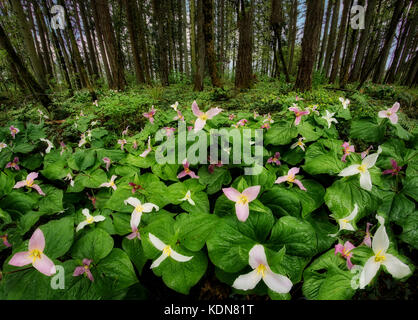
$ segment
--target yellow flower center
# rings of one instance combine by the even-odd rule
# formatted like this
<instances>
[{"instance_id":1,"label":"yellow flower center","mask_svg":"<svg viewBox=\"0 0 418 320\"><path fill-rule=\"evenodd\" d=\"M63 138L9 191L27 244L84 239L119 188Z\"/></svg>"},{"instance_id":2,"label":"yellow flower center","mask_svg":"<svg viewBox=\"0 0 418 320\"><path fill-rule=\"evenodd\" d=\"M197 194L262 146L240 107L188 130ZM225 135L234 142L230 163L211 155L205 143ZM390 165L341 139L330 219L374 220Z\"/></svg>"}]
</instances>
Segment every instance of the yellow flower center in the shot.
<instances>
[{"instance_id":1,"label":"yellow flower center","mask_svg":"<svg viewBox=\"0 0 418 320\"><path fill-rule=\"evenodd\" d=\"M188 168L185 168L185 173L189 173L192 171Z\"/></svg>"},{"instance_id":2,"label":"yellow flower center","mask_svg":"<svg viewBox=\"0 0 418 320\"><path fill-rule=\"evenodd\" d=\"M346 257L349 257L350 255L350 250L348 250L345 248L343 248L343 250L342 255Z\"/></svg>"},{"instance_id":3,"label":"yellow flower center","mask_svg":"<svg viewBox=\"0 0 418 320\"><path fill-rule=\"evenodd\" d=\"M295 176L293 175L289 175L287 179L288 182L293 183L295 180Z\"/></svg>"},{"instance_id":4,"label":"yellow flower center","mask_svg":"<svg viewBox=\"0 0 418 320\"><path fill-rule=\"evenodd\" d=\"M350 154L351 152L350 147L346 147L345 150L345 154Z\"/></svg>"},{"instance_id":5,"label":"yellow flower center","mask_svg":"<svg viewBox=\"0 0 418 320\"><path fill-rule=\"evenodd\" d=\"M366 166L364 165L362 165L358 167L358 169L361 173L365 173L366 170Z\"/></svg>"},{"instance_id":6,"label":"yellow flower center","mask_svg":"<svg viewBox=\"0 0 418 320\"><path fill-rule=\"evenodd\" d=\"M87 270L89 269L89 266L88 265L84 265L84 269Z\"/></svg>"},{"instance_id":7,"label":"yellow flower center","mask_svg":"<svg viewBox=\"0 0 418 320\"><path fill-rule=\"evenodd\" d=\"M303 144L300 140L297 144L299 146L303 146Z\"/></svg>"},{"instance_id":8,"label":"yellow flower center","mask_svg":"<svg viewBox=\"0 0 418 320\"><path fill-rule=\"evenodd\" d=\"M140 212L138 213L142 213L144 209L142 205L139 205L135 207L135 211Z\"/></svg>"},{"instance_id":9,"label":"yellow flower center","mask_svg":"<svg viewBox=\"0 0 418 320\"><path fill-rule=\"evenodd\" d=\"M240 195L239 200L238 199L237 203L242 204L244 205L248 203L248 198L244 195Z\"/></svg>"},{"instance_id":10,"label":"yellow flower center","mask_svg":"<svg viewBox=\"0 0 418 320\"><path fill-rule=\"evenodd\" d=\"M172 255L171 254L171 250L170 246L166 246L165 248L164 246L163 253L166 254L168 256Z\"/></svg>"},{"instance_id":11,"label":"yellow flower center","mask_svg":"<svg viewBox=\"0 0 418 320\"><path fill-rule=\"evenodd\" d=\"M261 274L264 279L265 273L267 271L267 267L265 265L261 264L257 267L256 272L257 270L257 274Z\"/></svg>"},{"instance_id":12,"label":"yellow flower center","mask_svg":"<svg viewBox=\"0 0 418 320\"><path fill-rule=\"evenodd\" d=\"M28 187L32 187L34 183L34 181L32 180L28 180L27 179L26 184Z\"/></svg>"},{"instance_id":13,"label":"yellow flower center","mask_svg":"<svg viewBox=\"0 0 418 320\"><path fill-rule=\"evenodd\" d=\"M384 254L381 254L382 250L378 252L375 256L375 262L382 262L386 260L386 258Z\"/></svg>"},{"instance_id":14,"label":"yellow flower center","mask_svg":"<svg viewBox=\"0 0 418 320\"><path fill-rule=\"evenodd\" d=\"M387 116L391 116L392 114L393 113L389 111L385 114L387 114Z\"/></svg>"},{"instance_id":15,"label":"yellow flower center","mask_svg":"<svg viewBox=\"0 0 418 320\"><path fill-rule=\"evenodd\" d=\"M110 185L111 187L115 185L116 184L112 181L111 180Z\"/></svg>"},{"instance_id":16,"label":"yellow flower center","mask_svg":"<svg viewBox=\"0 0 418 320\"><path fill-rule=\"evenodd\" d=\"M42 252L36 249L33 250L31 250L29 256L29 258L30 256L33 260L32 264L33 263L37 260L35 259L39 259L41 258Z\"/></svg>"},{"instance_id":17,"label":"yellow flower center","mask_svg":"<svg viewBox=\"0 0 418 320\"><path fill-rule=\"evenodd\" d=\"M94 217L92 216L88 218L87 217L86 221L88 224L92 224L94 221Z\"/></svg>"},{"instance_id":18,"label":"yellow flower center","mask_svg":"<svg viewBox=\"0 0 418 320\"><path fill-rule=\"evenodd\" d=\"M200 114L199 119L200 119L204 121L208 120L208 117L206 113L205 113L201 115Z\"/></svg>"}]
</instances>

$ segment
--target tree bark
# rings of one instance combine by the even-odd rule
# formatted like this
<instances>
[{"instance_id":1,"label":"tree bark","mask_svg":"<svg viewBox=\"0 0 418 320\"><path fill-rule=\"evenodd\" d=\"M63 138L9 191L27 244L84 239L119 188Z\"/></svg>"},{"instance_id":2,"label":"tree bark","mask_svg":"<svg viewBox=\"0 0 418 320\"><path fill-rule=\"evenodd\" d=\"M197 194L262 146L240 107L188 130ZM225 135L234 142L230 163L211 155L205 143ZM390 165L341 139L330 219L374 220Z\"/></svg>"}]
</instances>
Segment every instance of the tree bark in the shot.
<instances>
[{"instance_id":1,"label":"tree bark","mask_svg":"<svg viewBox=\"0 0 418 320\"><path fill-rule=\"evenodd\" d=\"M316 56L318 52L322 23L322 19L317 17L323 17L324 5L324 0L307 0L307 11L304 29L304 35L302 41L302 54L298 70L298 75L296 80L295 89L297 90L304 91L311 90L312 86L312 78Z\"/></svg>"},{"instance_id":2,"label":"tree bark","mask_svg":"<svg viewBox=\"0 0 418 320\"><path fill-rule=\"evenodd\" d=\"M333 10L333 12L331 24L331 28L329 36L328 43L324 65L324 68L323 68L325 76L328 77L329 73L330 73L331 63L335 48L335 42L337 34L338 21L340 10L340 1L342 0L335 0Z\"/></svg>"},{"instance_id":3,"label":"tree bark","mask_svg":"<svg viewBox=\"0 0 418 320\"><path fill-rule=\"evenodd\" d=\"M204 34L203 30L204 26L203 5L202 0L197 0L197 43L196 72L194 78L194 91L202 91L203 89L204 70L205 66L205 43Z\"/></svg>"},{"instance_id":4,"label":"tree bark","mask_svg":"<svg viewBox=\"0 0 418 320\"><path fill-rule=\"evenodd\" d=\"M328 33L331 15L333 4L335 0L329 0L327 6L326 17L326 21L323 34L321 48L318 61L317 70L322 70L323 63L325 51L327 46L328 40Z\"/></svg>"}]
</instances>

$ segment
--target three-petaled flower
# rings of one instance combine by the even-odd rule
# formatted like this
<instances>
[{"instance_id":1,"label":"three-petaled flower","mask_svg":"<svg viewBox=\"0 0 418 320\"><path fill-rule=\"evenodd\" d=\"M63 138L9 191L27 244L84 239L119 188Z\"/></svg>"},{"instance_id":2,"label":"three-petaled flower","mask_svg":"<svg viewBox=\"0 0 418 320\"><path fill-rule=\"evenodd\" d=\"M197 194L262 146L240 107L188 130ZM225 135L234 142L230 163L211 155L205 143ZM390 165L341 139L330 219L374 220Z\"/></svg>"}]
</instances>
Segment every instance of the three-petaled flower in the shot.
<instances>
[{"instance_id":1,"label":"three-petaled flower","mask_svg":"<svg viewBox=\"0 0 418 320\"><path fill-rule=\"evenodd\" d=\"M262 279L268 288L277 293L285 294L289 292L293 285L289 278L285 276L275 273L271 270L266 257L265 251L263 246L258 244L251 249L249 253L249 264L253 270L249 273L244 275L240 275L234 282L232 286L239 290L249 290L254 289Z\"/></svg>"},{"instance_id":2,"label":"three-petaled flower","mask_svg":"<svg viewBox=\"0 0 418 320\"><path fill-rule=\"evenodd\" d=\"M48 276L50 276L56 273L56 268L52 260L43 253L45 248L45 240L43 232L38 228L34 232L29 241L28 247L28 251L24 252L19 252L14 255L9 262L9 264L14 266L21 267L30 264L36 269L40 272Z\"/></svg>"},{"instance_id":3,"label":"three-petaled flower","mask_svg":"<svg viewBox=\"0 0 418 320\"><path fill-rule=\"evenodd\" d=\"M395 278L401 279L411 273L410 267L393 255L388 253L387 252L390 242L384 225L385 221L383 217L376 215L376 219L379 221L380 225L373 237L372 244L373 255L366 262L360 275L360 289L364 289L372 280L382 265L384 265L389 273Z\"/></svg>"},{"instance_id":4,"label":"three-petaled flower","mask_svg":"<svg viewBox=\"0 0 418 320\"><path fill-rule=\"evenodd\" d=\"M11 134L13 138L14 140L16 135L16 134L20 132L20 130L12 125L11 125L9 129Z\"/></svg>"},{"instance_id":5,"label":"three-petaled flower","mask_svg":"<svg viewBox=\"0 0 418 320\"><path fill-rule=\"evenodd\" d=\"M342 104L343 105L343 109L347 109L350 103L351 103L349 99L346 99L342 97L340 97L339 100Z\"/></svg>"},{"instance_id":6,"label":"three-petaled flower","mask_svg":"<svg viewBox=\"0 0 418 320\"><path fill-rule=\"evenodd\" d=\"M184 170L178 174L177 178L181 179L187 175L191 177L192 178L199 179L199 175L198 177L190 168L190 165L186 158L182 164L183 164Z\"/></svg>"},{"instance_id":7,"label":"three-petaled flower","mask_svg":"<svg viewBox=\"0 0 418 320\"><path fill-rule=\"evenodd\" d=\"M221 112L222 112L222 109L218 108L213 108L206 112L202 112L199 108L195 100L192 105L192 110L197 119L194 124L194 131L195 133L203 129L206 123L206 121L211 119L217 115Z\"/></svg>"},{"instance_id":8,"label":"three-petaled flower","mask_svg":"<svg viewBox=\"0 0 418 320\"><path fill-rule=\"evenodd\" d=\"M90 270L91 266L91 264L93 260L85 258L82 261L83 266L79 266L75 268L73 275L74 276L79 276L83 274L91 281L93 282L94 280L94 278Z\"/></svg>"},{"instance_id":9,"label":"three-petaled flower","mask_svg":"<svg viewBox=\"0 0 418 320\"><path fill-rule=\"evenodd\" d=\"M273 164L271 163L273 163L277 165L281 165L281 163L279 159L280 157L280 152L276 152L274 156L268 159L267 163Z\"/></svg>"},{"instance_id":10,"label":"three-petaled flower","mask_svg":"<svg viewBox=\"0 0 418 320\"><path fill-rule=\"evenodd\" d=\"M346 241L344 245L340 244L337 244L335 247L335 255L337 255L337 253L340 253L344 259L345 258L347 261L347 266L350 271L353 267L353 265L351 261L352 254L351 249L352 251L355 247L353 244L348 241Z\"/></svg>"},{"instance_id":11,"label":"three-petaled flower","mask_svg":"<svg viewBox=\"0 0 418 320\"><path fill-rule=\"evenodd\" d=\"M309 110L302 110L297 107L296 104L293 104L293 107L291 107L287 110L294 112L296 117L296 118L294 123L297 127L300 123L303 115L307 115L311 113L310 112Z\"/></svg>"},{"instance_id":12,"label":"three-petaled flower","mask_svg":"<svg viewBox=\"0 0 418 320\"><path fill-rule=\"evenodd\" d=\"M255 200L260 192L261 186L254 186L246 189L241 193L236 189L231 187L222 189L226 197L231 201L235 202L236 214L239 221L244 222L248 219L249 213L249 203Z\"/></svg>"},{"instance_id":13,"label":"three-petaled flower","mask_svg":"<svg viewBox=\"0 0 418 320\"><path fill-rule=\"evenodd\" d=\"M150 123L153 124L154 124L154 116L157 110L156 110L153 105L151 109L148 113L143 113L143 116L147 118L148 120L149 118Z\"/></svg>"},{"instance_id":14,"label":"three-petaled flower","mask_svg":"<svg viewBox=\"0 0 418 320\"><path fill-rule=\"evenodd\" d=\"M302 142L307 138L301 137L300 137L297 142L292 145L291 144L291 149L296 149L294 148L299 147L304 151L305 151L305 147L306 145Z\"/></svg>"},{"instance_id":15,"label":"three-petaled flower","mask_svg":"<svg viewBox=\"0 0 418 320\"><path fill-rule=\"evenodd\" d=\"M17 157L15 157L13 161L8 163L7 164L5 168L13 168L13 169L18 171L19 169L20 171L20 168L18 164L19 164L19 158Z\"/></svg>"},{"instance_id":16,"label":"three-petaled flower","mask_svg":"<svg viewBox=\"0 0 418 320\"><path fill-rule=\"evenodd\" d=\"M338 230L337 234L330 234L330 236L334 237L342 230L355 231L355 229L352 223L351 223L356 217L358 213L358 206L359 205L355 204L354 209L349 216L337 220L337 221L339 225L339 232Z\"/></svg>"},{"instance_id":17,"label":"three-petaled flower","mask_svg":"<svg viewBox=\"0 0 418 320\"><path fill-rule=\"evenodd\" d=\"M28 174L25 180L18 182L17 182L13 188L16 189L24 187L32 188L36 190L40 195L45 196L45 194L40 187L40 186L34 183L35 179L38 177L38 173L37 172L33 172L29 174Z\"/></svg>"},{"instance_id":18,"label":"three-petaled flower","mask_svg":"<svg viewBox=\"0 0 418 320\"><path fill-rule=\"evenodd\" d=\"M332 117L336 114L334 113L332 113L327 110L326 111L326 115L321 117L326 120L328 125L328 129L329 127L330 129L333 122L337 124L338 124L338 121L334 118Z\"/></svg>"},{"instance_id":19,"label":"three-petaled flower","mask_svg":"<svg viewBox=\"0 0 418 320\"><path fill-rule=\"evenodd\" d=\"M140 200L136 198L132 197L130 197L124 201L125 205L129 204L130 205L134 207L134 209L131 215L131 226L134 225L138 226L140 222L143 213L147 213L152 212L153 209L157 210L156 211L160 210L158 206L152 203L146 203L142 204Z\"/></svg>"},{"instance_id":20,"label":"three-petaled flower","mask_svg":"<svg viewBox=\"0 0 418 320\"><path fill-rule=\"evenodd\" d=\"M280 184L287 181L288 182L292 184L296 184L301 190L306 191L308 190L303 186L303 185L301 181L295 178L298 173L299 173L300 169L295 167L289 170L287 175L280 177L275 181L275 184Z\"/></svg>"},{"instance_id":21,"label":"three-petaled flower","mask_svg":"<svg viewBox=\"0 0 418 320\"><path fill-rule=\"evenodd\" d=\"M148 139L148 144L147 142L148 146L147 148L143 153L139 156L144 158L152 151L151 144L151 136L149 136Z\"/></svg>"},{"instance_id":22,"label":"three-petaled flower","mask_svg":"<svg viewBox=\"0 0 418 320\"><path fill-rule=\"evenodd\" d=\"M40 141L47 143L48 146L46 150L45 151L46 154L50 153L51 149L55 147L54 146L53 144L50 140L42 138L41 137Z\"/></svg>"},{"instance_id":23,"label":"three-petaled flower","mask_svg":"<svg viewBox=\"0 0 418 320\"><path fill-rule=\"evenodd\" d=\"M111 159L107 157L104 157L102 160L105 164L106 171L109 171L109 168L111 163Z\"/></svg>"},{"instance_id":24,"label":"three-petaled flower","mask_svg":"<svg viewBox=\"0 0 418 320\"><path fill-rule=\"evenodd\" d=\"M86 219L79 223L77 227L76 228L76 232L80 231L81 230L87 225L92 224L96 222L100 222L105 220L105 217L101 215L98 215L94 216L90 215L89 209L86 208L82 210L82 214L86 217Z\"/></svg>"},{"instance_id":25,"label":"three-petaled flower","mask_svg":"<svg viewBox=\"0 0 418 320\"><path fill-rule=\"evenodd\" d=\"M188 201L191 205L195 206L195 202L194 201L191 197L191 192L192 191L188 190L184 198L178 200L181 201Z\"/></svg>"},{"instance_id":26,"label":"three-petaled flower","mask_svg":"<svg viewBox=\"0 0 418 320\"><path fill-rule=\"evenodd\" d=\"M391 174L393 176L398 175L399 173L402 169L402 167L398 166L398 163L393 159L389 160L391 161L392 169L385 170L382 174L384 175Z\"/></svg>"},{"instance_id":27,"label":"three-petaled flower","mask_svg":"<svg viewBox=\"0 0 418 320\"><path fill-rule=\"evenodd\" d=\"M118 144L121 145L121 150L124 150L124 146L127 144L127 140L125 139L120 139L119 141L118 139Z\"/></svg>"},{"instance_id":28,"label":"three-petaled flower","mask_svg":"<svg viewBox=\"0 0 418 320\"><path fill-rule=\"evenodd\" d=\"M378 117L381 118L388 118L392 124L397 124L398 122L398 117L397 113L400 107L400 104L397 102L392 106L393 107L386 110L381 111L378 113Z\"/></svg>"},{"instance_id":29,"label":"three-petaled flower","mask_svg":"<svg viewBox=\"0 0 418 320\"><path fill-rule=\"evenodd\" d=\"M363 159L361 164L352 165L344 169L340 172L339 176L345 177L360 174L360 187L368 191L372 191L372 182L370 174L368 170L374 166L376 162L378 157L382 151L381 147L379 145L378 152L373 154L369 155Z\"/></svg>"},{"instance_id":30,"label":"three-petaled flower","mask_svg":"<svg viewBox=\"0 0 418 320\"><path fill-rule=\"evenodd\" d=\"M355 152L355 148L354 146L349 144L349 142L344 142L342 146L344 154L343 155L341 159L342 162L346 162L346 159L350 154Z\"/></svg>"},{"instance_id":31,"label":"three-petaled flower","mask_svg":"<svg viewBox=\"0 0 418 320\"><path fill-rule=\"evenodd\" d=\"M152 234L150 232L149 235L149 239L152 244L153 244L155 248L162 252L161 256L153 262L150 268L150 269L157 268L163 261L169 257L176 261L181 262L185 262L189 261L194 257L192 256L185 256L179 253L172 249L170 245L167 245L158 238Z\"/></svg>"},{"instance_id":32,"label":"three-petaled flower","mask_svg":"<svg viewBox=\"0 0 418 320\"><path fill-rule=\"evenodd\" d=\"M115 182L114 182L117 177L116 175L112 175L111 180L109 182L101 184L99 187L106 187L110 188L110 187L114 189L112 190L117 190L117 186L116 186Z\"/></svg>"}]
</instances>

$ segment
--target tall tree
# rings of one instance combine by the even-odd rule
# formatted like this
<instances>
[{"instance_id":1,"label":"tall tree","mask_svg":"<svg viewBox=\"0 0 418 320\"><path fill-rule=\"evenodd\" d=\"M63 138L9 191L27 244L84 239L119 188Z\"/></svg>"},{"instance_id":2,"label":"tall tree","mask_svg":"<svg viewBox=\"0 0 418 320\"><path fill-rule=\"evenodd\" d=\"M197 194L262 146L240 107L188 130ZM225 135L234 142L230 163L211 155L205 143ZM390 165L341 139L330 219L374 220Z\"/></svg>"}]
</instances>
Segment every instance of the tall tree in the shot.
<instances>
[{"instance_id":1,"label":"tall tree","mask_svg":"<svg viewBox=\"0 0 418 320\"><path fill-rule=\"evenodd\" d=\"M155 23L157 27L157 32L158 44L157 48L158 54L158 67L160 75L160 79L163 86L169 86L169 81L168 74L169 76L168 56L167 58L168 50L168 45L167 32L164 31L167 19L166 18L166 13L164 9L164 5L167 0L152 0L153 14L153 23Z\"/></svg>"},{"instance_id":2,"label":"tall tree","mask_svg":"<svg viewBox=\"0 0 418 320\"><path fill-rule=\"evenodd\" d=\"M222 85L219 75L216 58L214 40L215 40L214 35L213 10L213 0L202 0L203 10L203 14L204 20L203 29L205 44L205 51L209 73L213 87L221 87Z\"/></svg>"},{"instance_id":3,"label":"tall tree","mask_svg":"<svg viewBox=\"0 0 418 320\"><path fill-rule=\"evenodd\" d=\"M50 107L52 102L46 92L39 84L28 70L22 60L18 55L12 45L10 41L1 24L0 25L0 47L4 49L7 53L16 71L17 70L20 77L34 95L36 99L38 99L47 110L51 112L52 111Z\"/></svg>"},{"instance_id":4,"label":"tall tree","mask_svg":"<svg viewBox=\"0 0 418 320\"><path fill-rule=\"evenodd\" d=\"M344 37L346 33L348 15L350 7L351 1L352 0L344 0L343 3L343 9L337 41L333 59L332 68L330 78L330 83L334 83L338 74L339 68L340 68L341 48L343 48L343 45Z\"/></svg>"},{"instance_id":5,"label":"tall tree","mask_svg":"<svg viewBox=\"0 0 418 320\"><path fill-rule=\"evenodd\" d=\"M253 41L253 22L254 0L246 1L248 0L237 0L236 6L237 14L237 18L239 33L238 53L236 63L235 86L238 89L246 89L251 87L253 78L252 65Z\"/></svg>"},{"instance_id":6,"label":"tall tree","mask_svg":"<svg viewBox=\"0 0 418 320\"><path fill-rule=\"evenodd\" d=\"M196 71L194 77L194 91L203 91L203 83L205 63L205 41L203 28L204 28L203 4L202 0L197 0L197 34L196 45L197 49L196 62ZM195 0L190 0L193 1Z\"/></svg>"},{"instance_id":7,"label":"tall tree","mask_svg":"<svg viewBox=\"0 0 418 320\"><path fill-rule=\"evenodd\" d=\"M290 49L289 56L288 73L293 74L294 67L293 69L294 54L296 43L297 30L298 10L298 0L292 0L290 17L289 36L289 41Z\"/></svg>"},{"instance_id":8,"label":"tall tree","mask_svg":"<svg viewBox=\"0 0 418 320\"><path fill-rule=\"evenodd\" d=\"M328 76L330 71L332 58L335 50L335 43L337 32L338 22L340 11L340 1L342 0L335 0L333 6L333 11L331 24L330 31L326 53L324 64L323 73L327 76Z\"/></svg>"},{"instance_id":9,"label":"tall tree","mask_svg":"<svg viewBox=\"0 0 418 320\"><path fill-rule=\"evenodd\" d=\"M290 82L290 79L286 63L284 57L282 46L282 31L284 23L283 8L282 10L281 0L271 0L271 14L270 21L274 34L274 46L276 46L276 41L278 45L278 51L283 68L286 78L286 82Z\"/></svg>"},{"instance_id":10,"label":"tall tree","mask_svg":"<svg viewBox=\"0 0 418 320\"><path fill-rule=\"evenodd\" d=\"M307 0L306 18L305 22L303 39L302 40L302 55L299 63L298 74L296 81L295 88L296 90L305 91L312 89L312 79L315 61L318 51L321 31L323 11L324 11L324 0Z\"/></svg>"},{"instance_id":11,"label":"tall tree","mask_svg":"<svg viewBox=\"0 0 418 320\"><path fill-rule=\"evenodd\" d=\"M323 64L324 56L328 41L328 35L330 20L332 8L335 1L336 0L330 0L327 2L326 19L325 17L326 20L322 39L321 48L318 60L317 70L321 70Z\"/></svg>"},{"instance_id":12,"label":"tall tree","mask_svg":"<svg viewBox=\"0 0 418 320\"><path fill-rule=\"evenodd\" d=\"M46 89L48 85L47 86L47 81L43 70L41 62L36 52L35 47L26 16L21 3L20 0L14 0L16 1L11 1L12 7L16 15L19 27L21 31L26 49L27 49L29 57L32 67L34 71L35 79L36 77L38 83L42 89Z\"/></svg>"}]
</instances>

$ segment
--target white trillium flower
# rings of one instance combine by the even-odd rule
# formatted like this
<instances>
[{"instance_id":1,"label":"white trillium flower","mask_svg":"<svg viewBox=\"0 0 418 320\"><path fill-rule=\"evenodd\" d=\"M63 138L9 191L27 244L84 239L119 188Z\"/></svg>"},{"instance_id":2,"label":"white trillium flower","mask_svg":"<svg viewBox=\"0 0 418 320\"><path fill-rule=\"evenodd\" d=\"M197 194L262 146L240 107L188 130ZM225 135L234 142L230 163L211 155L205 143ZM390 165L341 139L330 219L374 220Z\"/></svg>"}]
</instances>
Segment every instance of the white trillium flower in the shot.
<instances>
[{"instance_id":1,"label":"white trillium flower","mask_svg":"<svg viewBox=\"0 0 418 320\"><path fill-rule=\"evenodd\" d=\"M70 181L71 188L72 187L74 187L74 181L72 176L71 173L68 173L66 177L63 179L66 181Z\"/></svg>"},{"instance_id":2,"label":"white trillium flower","mask_svg":"<svg viewBox=\"0 0 418 320\"><path fill-rule=\"evenodd\" d=\"M84 228L86 225L91 224L97 222L104 221L105 219L105 217L101 215L93 216L91 216L88 209L84 209L83 208L82 213L86 218L85 220L80 223L79 224L76 229L76 233L77 232Z\"/></svg>"},{"instance_id":3,"label":"white trillium flower","mask_svg":"<svg viewBox=\"0 0 418 320\"><path fill-rule=\"evenodd\" d=\"M389 246L389 239L384 224L385 220L383 217L376 215L376 219L379 221L380 225L375 234L372 241L372 248L374 255L367 260L360 275L360 289L364 289L372 280L382 265L384 265L389 273L395 278L401 279L411 273L410 267L393 255L387 253Z\"/></svg>"},{"instance_id":4,"label":"white trillium flower","mask_svg":"<svg viewBox=\"0 0 418 320\"><path fill-rule=\"evenodd\" d=\"M160 208L156 205L152 203L148 203L142 204L140 200L136 198L132 197L131 197L124 201L125 205L129 204L135 208L131 216L131 224L138 225L141 219L142 213L147 213L151 212L155 208L157 212Z\"/></svg>"},{"instance_id":5,"label":"white trillium flower","mask_svg":"<svg viewBox=\"0 0 418 320\"><path fill-rule=\"evenodd\" d=\"M112 175L110 182L101 184L99 187L105 187L112 188L116 191L117 190L117 186L116 186L115 182L114 182L117 177L116 175Z\"/></svg>"},{"instance_id":6,"label":"white trillium flower","mask_svg":"<svg viewBox=\"0 0 418 320\"><path fill-rule=\"evenodd\" d=\"M337 220L339 225L339 231L343 230L354 231L355 231L354 227L351 223L351 221L353 221L357 215L358 213L358 206L356 203L353 211L352 211L350 215L344 218L340 219ZM330 234L330 236L335 237L338 233L336 234Z\"/></svg>"},{"instance_id":7,"label":"white trillium flower","mask_svg":"<svg viewBox=\"0 0 418 320\"><path fill-rule=\"evenodd\" d=\"M176 100L175 104L171 105L170 107L174 109L174 111L178 111L178 106L179 104Z\"/></svg>"},{"instance_id":8,"label":"white trillium flower","mask_svg":"<svg viewBox=\"0 0 418 320\"><path fill-rule=\"evenodd\" d=\"M232 286L239 290L249 290L254 289L261 279L262 279L267 286L273 291L275 292L284 294L289 292L293 285L289 278L285 276L275 273L271 270L268 264L263 245L256 245L249 251L249 264L254 270L247 274L239 276L235 281Z\"/></svg>"},{"instance_id":9,"label":"white trillium flower","mask_svg":"<svg viewBox=\"0 0 418 320\"><path fill-rule=\"evenodd\" d=\"M184 198L178 200L181 201L188 201L191 205L195 206L195 202L194 201L191 197L191 192L192 191L188 190Z\"/></svg>"},{"instance_id":10,"label":"white trillium flower","mask_svg":"<svg viewBox=\"0 0 418 320\"><path fill-rule=\"evenodd\" d=\"M1 153L2 149L6 148L7 146L8 145L3 142L0 142L0 151Z\"/></svg>"},{"instance_id":11,"label":"white trillium flower","mask_svg":"<svg viewBox=\"0 0 418 320\"><path fill-rule=\"evenodd\" d=\"M162 251L162 255L156 260L153 262L150 268L152 269L158 267L166 258L170 257L176 261L181 262L185 262L189 261L194 257L192 256L185 256L178 253L171 248L171 246L167 245L155 236L153 234L149 233L149 239L154 246L160 251Z\"/></svg>"},{"instance_id":12,"label":"white trillium flower","mask_svg":"<svg viewBox=\"0 0 418 320\"><path fill-rule=\"evenodd\" d=\"M360 173L360 187L368 191L372 191L372 183L370 174L368 170L374 166L376 162L378 157L382 151L381 147L379 145L378 152L373 154L369 155L363 159L361 165L358 164L352 165L342 170L339 175L343 177L355 175Z\"/></svg>"},{"instance_id":13,"label":"white trillium flower","mask_svg":"<svg viewBox=\"0 0 418 320\"><path fill-rule=\"evenodd\" d=\"M51 149L54 148L54 147L53 143L49 140L48 139L40 138L40 141L45 142L46 142L48 146L46 150L45 149L45 153L48 153L46 154L50 153Z\"/></svg>"},{"instance_id":14,"label":"white trillium flower","mask_svg":"<svg viewBox=\"0 0 418 320\"><path fill-rule=\"evenodd\" d=\"M302 137L298 139L298 142L297 142L291 146L291 149L295 149L296 147L300 147L304 152L305 150L305 144L302 142L307 138Z\"/></svg>"},{"instance_id":15,"label":"white trillium flower","mask_svg":"<svg viewBox=\"0 0 418 320\"><path fill-rule=\"evenodd\" d=\"M346 99L342 97L340 97L339 100L342 104L344 109L347 109L350 103L351 103L349 99Z\"/></svg>"},{"instance_id":16,"label":"white trillium flower","mask_svg":"<svg viewBox=\"0 0 418 320\"><path fill-rule=\"evenodd\" d=\"M333 122L337 124L339 122L334 118L332 117L336 114L334 113L330 113L327 109L326 111L326 116L322 116L322 118L326 120L328 124L328 128L331 128L331 126Z\"/></svg>"}]
</instances>

